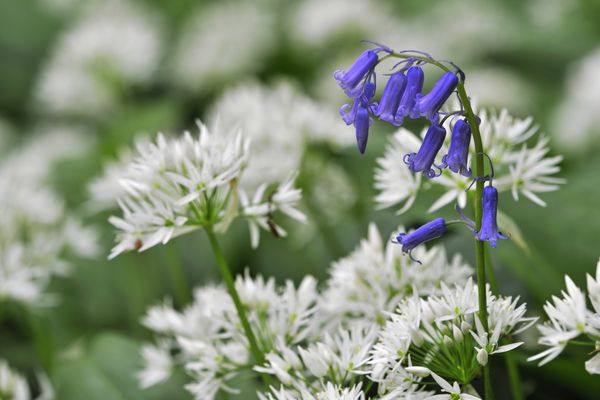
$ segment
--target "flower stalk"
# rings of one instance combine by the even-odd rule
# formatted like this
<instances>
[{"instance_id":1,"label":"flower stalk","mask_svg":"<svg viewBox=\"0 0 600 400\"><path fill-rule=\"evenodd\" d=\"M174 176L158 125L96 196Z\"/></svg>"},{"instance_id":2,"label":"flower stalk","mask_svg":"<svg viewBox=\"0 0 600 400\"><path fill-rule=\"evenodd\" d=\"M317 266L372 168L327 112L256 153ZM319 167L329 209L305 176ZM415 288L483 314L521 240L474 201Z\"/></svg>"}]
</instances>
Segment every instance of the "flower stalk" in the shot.
<instances>
[{"instance_id":1,"label":"flower stalk","mask_svg":"<svg viewBox=\"0 0 600 400\"><path fill-rule=\"evenodd\" d=\"M227 289L233 301L241 323L247 338L250 349L256 365L261 365L264 360L264 355L258 345L256 338L248 320L244 305L242 303L238 293L235 287L234 281L228 265L225 259L221 248L212 227L208 226L204 229L208 237L216 260Z\"/></svg>"}]
</instances>

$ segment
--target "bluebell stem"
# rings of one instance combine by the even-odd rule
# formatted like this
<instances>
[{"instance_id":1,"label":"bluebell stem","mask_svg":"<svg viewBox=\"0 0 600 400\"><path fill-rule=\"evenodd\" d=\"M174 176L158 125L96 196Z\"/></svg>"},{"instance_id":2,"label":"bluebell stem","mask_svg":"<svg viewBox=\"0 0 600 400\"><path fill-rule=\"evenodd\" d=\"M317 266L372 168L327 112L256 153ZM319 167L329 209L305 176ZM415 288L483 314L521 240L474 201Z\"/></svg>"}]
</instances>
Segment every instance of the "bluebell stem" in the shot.
<instances>
[{"instance_id":1,"label":"bluebell stem","mask_svg":"<svg viewBox=\"0 0 600 400\"><path fill-rule=\"evenodd\" d=\"M391 75L385 87L380 101L376 109L375 114L377 116L382 120L395 125L401 125L396 123L396 113L402 96L406 86L407 79L403 72L397 72Z\"/></svg>"},{"instance_id":2,"label":"bluebell stem","mask_svg":"<svg viewBox=\"0 0 600 400\"><path fill-rule=\"evenodd\" d=\"M472 176L472 172L470 168L468 168L468 155L471 136L471 129L469 125L466 121L461 119L456 122L452 130L450 145L448 152L442 159L442 167L448 166L449 169L454 172L470 178Z\"/></svg>"},{"instance_id":3,"label":"bluebell stem","mask_svg":"<svg viewBox=\"0 0 600 400\"><path fill-rule=\"evenodd\" d=\"M497 222L498 193L496 188L492 186L486 186L483 191L482 203L483 209L481 224L481 229L475 234L478 241L489 241L492 247L496 247L497 239L507 240L509 238L498 231Z\"/></svg>"},{"instance_id":4,"label":"bluebell stem","mask_svg":"<svg viewBox=\"0 0 600 400\"><path fill-rule=\"evenodd\" d=\"M377 51L369 49L361 54L347 71L339 70L335 71L334 76L339 85L346 93L349 97L356 97L356 90L363 90L358 86L364 78L372 73L378 61Z\"/></svg>"},{"instance_id":5,"label":"bluebell stem","mask_svg":"<svg viewBox=\"0 0 600 400\"><path fill-rule=\"evenodd\" d=\"M402 245L402 249L403 253L408 253L412 259L411 251L417 246L431 240L441 237L446 231L446 221L442 218L437 218L423 225L410 233L399 233L396 238L396 242Z\"/></svg>"},{"instance_id":6,"label":"bluebell stem","mask_svg":"<svg viewBox=\"0 0 600 400\"><path fill-rule=\"evenodd\" d=\"M406 87L401 97L395 119L395 124L400 126L403 122L405 117L414 115L414 109L416 102L417 95L421 93L424 81L424 74L422 68L418 66L414 66L409 69L406 74Z\"/></svg>"},{"instance_id":7,"label":"bluebell stem","mask_svg":"<svg viewBox=\"0 0 600 400\"><path fill-rule=\"evenodd\" d=\"M415 119L418 116L426 116L432 123L437 122L438 114L439 110L452 93L456 88L458 83L458 76L453 72L446 72L436 83L429 93L425 95L417 95L417 102L414 108L414 113L410 116Z\"/></svg>"},{"instance_id":8,"label":"bluebell stem","mask_svg":"<svg viewBox=\"0 0 600 400\"><path fill-rule=\"evenodd\" d=\"M372 122L369 113L372 108L370 101L374 94L375 90L375 85L368 81L362 88L362 92L359 96L355 98L354 103L350 111L347 111L350 106L346 104L340 108L340 113L344 121L347 125L354 124L356 131L357 146L361 154L364 153L367 144L369 128Z\"/></svg>"},{"instance_id":9,"label":"bluebell stem","mask_svg":"<svg viewBox=\"0 0 600 400\"><path fill-rule=\"evenodd\" d=\"M433 178L441 174L441 169L437 174L432 168L434 165L435 158L444 142L446 131L444 127L437 125L431 125L426 133L425 137L418 153L412 153L404 155L404 161L412 172L423 172L428 178Z\"/></svg>"}]
</instances>

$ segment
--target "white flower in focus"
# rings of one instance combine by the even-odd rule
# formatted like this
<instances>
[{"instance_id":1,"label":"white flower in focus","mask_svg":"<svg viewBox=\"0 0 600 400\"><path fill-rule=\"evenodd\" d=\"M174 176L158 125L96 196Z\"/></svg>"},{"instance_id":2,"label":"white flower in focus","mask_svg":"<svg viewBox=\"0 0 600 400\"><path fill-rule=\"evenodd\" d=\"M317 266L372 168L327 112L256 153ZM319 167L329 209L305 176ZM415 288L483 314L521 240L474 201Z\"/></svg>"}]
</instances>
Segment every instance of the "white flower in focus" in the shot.
<instances>
[{"instance_id":1,"label":"white flower in focus","mask_svg":"<svg viewBox=\"0 0 600 400\"><path fill-rule=\"evenodd\" d=\"M600 373L600 354L596 354L590 359L585 363L585 368L588 373L593 374L599 375ZM599 351L598 348L599 347L597 344L596 352Z\"/></svg>"},{"instance_id":2,"label":"white flower in focus","mask_svg":"<svg viewBox=\"0 0 600 400\"><path fill-rule=\"evenodd\" d=\"M32 399L29 387L25 378L10 368L6 361L0 359L0 392L3 398L14 400L28 400Z\"/></svg>"},{"instance_id":3,"label":"white flower in focus","mask_svg":"<svg viewBox=\"0 0 600 400\"><path fill-rule=\"evenodd\" d=\"M403 161L403 157L407 154L418 151L422 142L409 131L401 127L392 137L383 157L377 159L378 168L375 173L375 187L379 192L374 200L382 209L404 203L397 213L401 214L410 208L414 202L421 186L421 174L415 174L411 172Z\"/></svg>"},{"instance_id":4,"label":"white flower in focus","mask_svg":"<svg viewBox=\"0 0 600 400\"><path fill-rule=\"evenodd\" d=\"M238 80L242 74L251 74L259 70L276 43L276 21L271 7L262 5L258 2L219 2L212 5L199 8L185 23L171 59L171 79L182 88L198 91L210 89L232 77Z\"/></svg>"},{"instance_id":5,"label":"white flower in focus","mask_svg":"<svg viewBox=\"0 0 600 400\"><path fill-rule=\"evenodd\" d=\"M514 199L518 201L520 193L541 207L547 205L537 194L558 190L566 180L553 176L561 171L559 165L563 156L549 156L549 140L541 135L536 144L530 147L525 142L538 133L538 127L534 125L531 117L523 119L513 117L504 109L497 113L482 109L474 111L481 119L480 130L484 151L490 158L494 167L494 184L499 192L511 191ZM374 200L381 207L401 206L398 214L407 211L412 204L419 190L442 186L445 192L439 199L432 204L428 211L433 212L447 205L455 202L463 209L467 203L467 189L474 190L472 179L453 173L448 169L444 169L441 176L431 179L422 178L420 174L411 174L403 160L404 155L418 150L423 140L411 132L401 128L388 144L384 157L378 159L379 168L375 171L375 187L379 191ZM451 118L445 122L446 140L437 157L437 165L448 151L453 123ZM471 140L469 162L473 169L475 150L473 140ZM459 104L449 105L448 110L460 110ZM422 130L420 137L424 136L426 130Z\"/></svg>"},{"instance_id":6,"label":"white flower in focus","mask_svg":"<svg viewBox=\"0 0 600 400\"><path fill-rule=\"evenodd\" d=\"M214 104L208 114L209 120L218 125L226 132L242 128L245 136L251 140L250 159L241 184L244 189L255 189L261 184L281 181L299 170L305 142L326 141L340 147L352 144L354 140L335 111L324 105L318 103L303 94L290 82L283 81L269 87L254 83L239 85L225 92Z\"/></svg>"},{"instance_id":7,"label":"white flower in focus","mask_svg":"<svg viewBox=\"0 0 600 400\"><path fill-rule=\"evenodd\" d=\"M150 81L157 67L160 55L161 40L157 20L138 4L134 4L126 1L110 1L106 2L95 2L85 9L79 20L60 38L48 63L42 71L36 90L36 98L45 111L60 113L90 114L98 115L112 108L124 89L132 85L144 84Z\"/></svg>"},{"instance_id":8,"label":"white flower in focus","mask_svg":"<svg viewBox=\"0 0 600 400\"><path fill-rule=\"evenodd\" d=\"M328 382L325 390L317 394L316 400L365 400L366 398L365 394L361 388L361 384L359 384L349 388L344 388L337 385L333 385L332 383Z\"/></svg>"},{"instance_id":9,"label":"white flower in focus","mask_svg":"<svg viewBox=\"0 0 600 400\"><path fill-rule=\"evenodd\" d=\"M144 345L141 352L145 368L137 374L140 385L140 387L144 389L160 383L168 379L172 372L173 362L170 355L170 349L164 345L155 346L151 345Z\"/></svg>"},{"instance_id":10,"label":"white flower in focus","mask_svg":"<svg viewBox=\"0 0 600 400\"><path fill-rule=\"evenodd\" d=\"M431 375L439 386L441 387L442 391L449 394L445 394L435 395L428 398L430 400L481 400L480 398L466 393L462 392L460 387L456 381L452 386L444 379L438 375L431 371Z\"/></svg>"}]
</instances>

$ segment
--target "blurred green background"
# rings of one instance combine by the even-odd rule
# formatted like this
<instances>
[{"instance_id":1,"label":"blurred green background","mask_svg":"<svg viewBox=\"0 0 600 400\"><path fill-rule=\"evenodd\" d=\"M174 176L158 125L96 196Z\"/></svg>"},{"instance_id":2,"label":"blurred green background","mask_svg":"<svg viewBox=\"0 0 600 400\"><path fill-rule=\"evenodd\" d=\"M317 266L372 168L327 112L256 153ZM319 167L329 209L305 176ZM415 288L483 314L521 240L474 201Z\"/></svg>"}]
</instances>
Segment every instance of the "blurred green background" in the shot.
<instances>
[{"instance_id":1,"label":"blurred green background","mask_svg":"<svg viewBox=\"0 0 600 400\"><path fill-rule=\"evenodd\" d=\"M177 375L158 389L139 391L133 375L139 366L138 345L151 336L138 322L147 307L174 293L165 264L182 262L190 288L219 278L205 235L198 231L141 254L127 254L110 262L105 259L113 243L113 232L107 221L110 211L96 215L86 212L87 184L102 172L102 165L132 143L140 133L175 132L192 127L195 119L203 116L214 99L228 86L250 79L268 83L283 76L293 80L310 95L337 110L341 98L330 78L334 68L342 67L363 48L360 39L378 40L398 49L418 48L459 63L467 74L467 89L485 105L508 108L515 116L533 115L543 130L553 139L553 153L566 155L560 175L569 181L559 191L543 195L547 208L504 196L500 207L518 223L531 250L526 254L513 243L503 243L492 253L502 293L521 295L532 314L539 314L544 301L561 290L565 273L583 286L586 272L592 272L600 255L600 186L597 172L600 168L600 125L581 121L595 121L600 105L600 62L584 64L600 47L600 2L594 0L424 1L371 1L365 13L352 17L350 1L311 2L320 19L298 17L309 8L303 1L261 1L254 3L275 17L268 50L262 49L250 69L189 90L169 67L177 41L191 16L220 2L140 0L135 3L152 14L163 38L157 68L149 80L121 89L116 105L98 115L50 113L35 99L36 86L62 37L73 26L90 4L69 0L0 0L0 116L11 133L13 145L32 138L40 124L84 127L94 144L93 150L60 163L52 173L52 184L65 198L70 210L81 215L101 232L101 255L95 260L76 260L71 277L53 279L50 291L61 296L57 306L39 310L33 329L17 306L8 309L0 323L0 356L31 377L40 366L52 364L51 377L60 399L189 399L182 387L185 377ZM247 267L252 272L296 281L308 273L325 279L329 264L351 251L366 234L368 223L374 220L386 237L399 223L410 227L429 219L426 209L440 193L423 194L409 213L397 218L393 210L377 211L373 205L373 170L391 130L375 123L367 154L361 157L353 147L341 152L317 144L306 148L300 182L309 202L317 162L333 163L344 170L359 196L346 216L316 207L306 210L311 218L308 228L290 229L289 238L279 239L263 234L260 248L251 251L246 225L238 221L222 240L229 261L238 273ZM521 360L526 390L530 399L598 399L600 378L588 375L584 369L585 352L567 351L564 356L542 368ZM473 260L471 244L463 235L455 234L444 240L447 246ZM599 88L595 99L577 102L578 86ZM392 19L394 29L383 32L377 26L381 13ZM586 65L596 72L595 82L578 82ZM310 22L336 28L323 34L318 27L301 26ZM579 104L576 113L561 112L569 101ZM506 382L501 367L496 368L497 381ZM234 24L244 15L233 15L230 23ZM242 2L230 1L234 9ZM536 347L525 349L534 354Z\"/></svg>"}]
</instances>

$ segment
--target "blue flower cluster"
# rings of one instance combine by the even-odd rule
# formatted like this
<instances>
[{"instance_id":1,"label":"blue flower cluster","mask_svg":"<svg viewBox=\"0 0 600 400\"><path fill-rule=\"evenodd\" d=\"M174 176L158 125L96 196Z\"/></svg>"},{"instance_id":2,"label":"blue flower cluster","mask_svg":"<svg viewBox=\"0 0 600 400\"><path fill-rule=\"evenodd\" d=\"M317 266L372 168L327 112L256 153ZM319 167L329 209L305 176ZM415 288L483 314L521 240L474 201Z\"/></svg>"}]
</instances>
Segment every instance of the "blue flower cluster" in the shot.
<instances>
[{"instance_id":1,"label":"blue flower cluster","mask_svg":"<svg viewBox=\"0 0 600 400\"><path fill-rule=\"evenodd\" d=\"M431 124L426 133L418 152L405 155L403 160L414 173L421 172L429 178L438 177L446 167L454 173L472 178L472 171L468 165L468 156L472 132L469 124L464 118L456 120L452 128L450 143L447 154L443 156L441 165L435 164L435 159L446 138L446 130L440 120L441 108L456 89L459 82L459 76L464 79L463 71L445 72L428 93L423 94L424 73L421 67L425 62L422 58L407 57L397 65L402 67L390 75L379 102L372 102L376 89L376 79L375 68L381 60L379 53L390 55L394 52L385 46L380 46L362 53L347 71L337 70L333 75L338 84L353 101L352 106L345 104L340 109L340 113L346 125L354 125L359 153L365 152L368 139L369 129L373 122L372 116L395 126L401 126L407 117L413 119L425 117ZM497 213L498 195L490 180L489 186L484 188L482 200L483 211L481 229L477 231L474 222L465 217L466 223L474 231L477 240L490 242L494 248L498 239L509 239L497 230ZM400 233L396 238L396 242L402 245L402 250L410 255L413 248L423 243L441 236L445 233L447 224L443 218L438 218L409 233ZM450 114L462 114L462 111Z\"/></svg>"}]
</instances>

